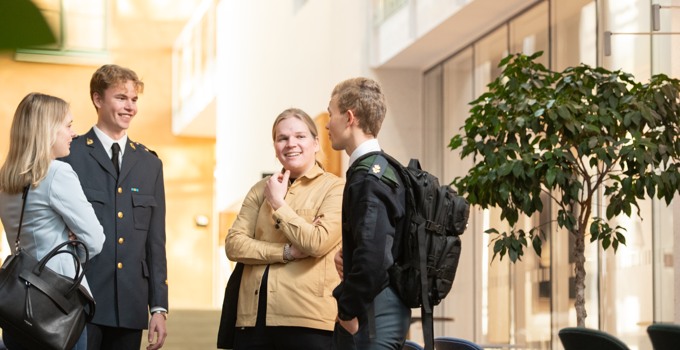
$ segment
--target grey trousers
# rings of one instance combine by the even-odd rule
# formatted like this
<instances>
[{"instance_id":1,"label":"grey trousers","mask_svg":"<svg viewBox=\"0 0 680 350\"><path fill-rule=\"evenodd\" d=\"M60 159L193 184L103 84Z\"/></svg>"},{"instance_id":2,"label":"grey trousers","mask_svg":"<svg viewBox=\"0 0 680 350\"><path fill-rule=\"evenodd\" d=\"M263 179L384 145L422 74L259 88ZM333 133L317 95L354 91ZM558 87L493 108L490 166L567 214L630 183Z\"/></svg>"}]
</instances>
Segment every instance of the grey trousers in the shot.
<instances>
[{"instance_id":1,"label":"grey trousers","mask_svg":"<svg viewBox=\"0 0 680 350\"><path fill-rule=\"evenodd\" d=\"M348 332L338 323L336 323L333 335L333 350L386 350L388 349L397 350L402 349L406 336L409 330L411 314L411 309L405 306L396 294L391 287L387 287L375 297L371 310L366 315L359 316L359 329L357 333L352 335Z\"/></svg>"}]
</instances>

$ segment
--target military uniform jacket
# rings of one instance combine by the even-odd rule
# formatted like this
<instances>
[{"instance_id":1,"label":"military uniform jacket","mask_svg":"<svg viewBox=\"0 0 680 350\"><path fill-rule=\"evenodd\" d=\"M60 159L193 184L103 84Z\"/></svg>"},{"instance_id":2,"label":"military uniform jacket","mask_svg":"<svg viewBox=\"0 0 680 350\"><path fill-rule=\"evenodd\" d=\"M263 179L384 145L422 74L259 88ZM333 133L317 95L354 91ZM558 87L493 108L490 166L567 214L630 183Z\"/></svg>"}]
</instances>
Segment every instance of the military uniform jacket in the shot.
<instances>
[{"instance_id":1,"label":"military uniform jacket","mask_svg":"<svg viewBox=\"0 0 680 350\"><path fill-rule=\"evenodd\" d=\"M142 145L129 140L125 147L120 173L118 177L111 160L92 128L88 133L73 140L70 155L64 159L77 173L86 196L103 227L106 238L101 253L92 259L86 275L96 302L96 311L92 323L105 326L138 329L148 328L149 307L161 307L168 309L167 267L165 245L166 240L165 225L165 200L162 161Z\"/></svg>"},{"instance_id":2,"label":"military uniform jacket","mask_svg":"<svg viewBox=\"0 0 680 350\"><path fill-rule=\"evenodd\" d=\"M402 229L405 212L405 188L400 182L393 169L386 175L388 163L381 167L359 167L358 165L377 153L371 152L359 158L351 165L346 174L346 185L343 192L342 217L343 281L333 292L338 304L338 312L342 319L364 316L376 296L390 284L388 270L393 264L392 248L396 231Z\"/></svg>"}]
</instances>

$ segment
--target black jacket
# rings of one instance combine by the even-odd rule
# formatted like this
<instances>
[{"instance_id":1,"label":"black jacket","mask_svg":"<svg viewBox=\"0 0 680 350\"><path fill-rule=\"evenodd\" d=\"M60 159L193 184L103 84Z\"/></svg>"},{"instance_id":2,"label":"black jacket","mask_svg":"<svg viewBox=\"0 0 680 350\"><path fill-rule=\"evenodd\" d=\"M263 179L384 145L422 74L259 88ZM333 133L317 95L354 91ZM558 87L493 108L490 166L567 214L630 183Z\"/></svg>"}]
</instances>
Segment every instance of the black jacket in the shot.
<instances>
[{"instance_id":1,"label":"black jacket","mask_svg":"<svg viewBox=\"0 0 680 350\"><path fill-rule=\"evenodd\" d=\"M389 283L388 270L393 263L392 247L395 235L403 226L405 210L405 190L394 170L388 171L389 165L376 166L371 163L378 152L372 152L361 157L352 164L346 175L346 183L343 195L342 214L343 280L333 293L338 303L340 319L351 319L365 314L373 300Z\"/></svg>"}]
</instances>

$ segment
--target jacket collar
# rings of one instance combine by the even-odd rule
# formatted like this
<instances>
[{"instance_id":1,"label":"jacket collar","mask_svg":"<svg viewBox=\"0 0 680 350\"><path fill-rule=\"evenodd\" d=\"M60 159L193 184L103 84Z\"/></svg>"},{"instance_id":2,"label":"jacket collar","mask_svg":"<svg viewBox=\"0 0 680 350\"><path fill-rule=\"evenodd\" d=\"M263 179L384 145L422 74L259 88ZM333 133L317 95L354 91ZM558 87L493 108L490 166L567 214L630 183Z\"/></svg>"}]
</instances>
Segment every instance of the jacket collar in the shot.
<instances>
[{"instance_id":1,"label":"jacket collar","mask_svg":"<svg viewBox=\"0 0 680 350\"><path fill-rule=\"evenodd\" d=\"M304 178L310 181L315 178L322 175L325 171L321 168L318 162L315 162L314 166L311 168L301 176L298 179ZM286 169L282 169L283 172Z\"/></svg>"},{"instance_id":2,"label":"jacket collar","mask_svg":"<svg viewBox=\"0 0 680 350\"><path fill-rule=\"evenodd\" d=\"M116 176L116 172L112 162L101 141L98 137L93 128L84 135L86 148L87 146L90 154L115 180ZM118 180L119 183L125 178L140 158L137 148L137 143L134 142L128 137L123 153L124 155Z\"/></svg>"}]
</instances>

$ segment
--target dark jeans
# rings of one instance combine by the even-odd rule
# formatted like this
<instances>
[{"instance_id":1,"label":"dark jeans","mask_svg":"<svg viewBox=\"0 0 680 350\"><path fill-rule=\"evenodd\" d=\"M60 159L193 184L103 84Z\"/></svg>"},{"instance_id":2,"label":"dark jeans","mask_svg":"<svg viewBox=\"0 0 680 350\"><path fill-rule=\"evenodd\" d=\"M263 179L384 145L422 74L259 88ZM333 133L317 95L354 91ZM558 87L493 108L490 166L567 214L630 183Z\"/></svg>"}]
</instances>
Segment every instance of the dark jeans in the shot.
<instances>
[{"instance_id":1,"label":"dark jeans","mask_svg":"<svg viewBox=\"0 0 680 350\"><path fill-rule=\"evenodd\" d=\"M338 323L336 323L333 338L333 349L338 350L401 350L410 326L411 309L405 306L396 294L391 287L387 287L374 298L373 305L374 320L371 320L371 315L363 315L359 317L359 329L357 333L353 335L348 332ZM372 326L374 327L374 334L370 335Z\"/></svg>"}]
</instances>

